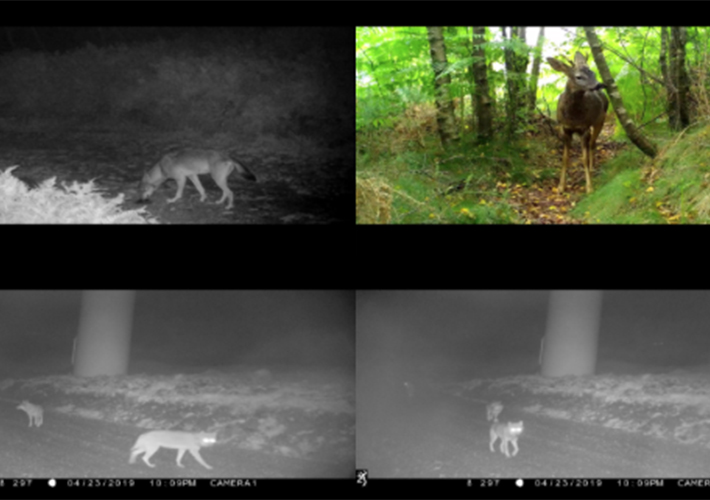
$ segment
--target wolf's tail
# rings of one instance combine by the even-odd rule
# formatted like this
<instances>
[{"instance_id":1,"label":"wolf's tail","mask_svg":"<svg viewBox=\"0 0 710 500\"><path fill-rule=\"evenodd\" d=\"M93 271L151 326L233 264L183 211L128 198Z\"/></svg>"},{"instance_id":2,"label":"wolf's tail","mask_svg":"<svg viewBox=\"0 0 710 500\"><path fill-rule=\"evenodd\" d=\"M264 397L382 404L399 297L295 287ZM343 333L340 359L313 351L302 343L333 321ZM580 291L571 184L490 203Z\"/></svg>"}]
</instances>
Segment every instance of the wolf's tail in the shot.
<instances>
[{"instance_id":1,"label":"wolf's tail","mask_svg":"<svg viewBox=\"0 0 710 500\"><path fill-rule=\"evenodd\" d=\"M235 166L236 170L244 179L252 181L257 181L256 176L245 166L240 162L236 160L232 159Z\"/></svg>"}]
</instances>

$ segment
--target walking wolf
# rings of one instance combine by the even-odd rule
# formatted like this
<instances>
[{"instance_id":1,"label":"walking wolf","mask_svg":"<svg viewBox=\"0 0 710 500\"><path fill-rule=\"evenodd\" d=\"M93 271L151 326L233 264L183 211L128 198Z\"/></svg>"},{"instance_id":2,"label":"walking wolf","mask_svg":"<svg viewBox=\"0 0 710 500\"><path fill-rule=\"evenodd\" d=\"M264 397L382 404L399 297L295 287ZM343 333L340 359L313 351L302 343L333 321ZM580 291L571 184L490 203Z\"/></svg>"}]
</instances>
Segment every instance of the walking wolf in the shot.
<instances>
[{"instance_id":1,"label":"walking wolf","mask_svg":"<svg viewBox=\"0 0 710 500\"><path fill-rule=\"evenodd\" d=\"M198 176L209 173L222 191L223 195L217 203L221 204L226 199L228 203L226 209L231 209L233 205L233 193L227 185L227 178L235 169L245 180L256 181L255 175L243 165L225 153L210 149L181 149L174 152L166 154L161 160L145 173L140 184L140 195L139 202L145 202L158 187L169 178L177 181L177 192L173 198L167 199L168 203L172 203L181 198L186 181L189 178L200 194L200 201L205 202L206 194Z\"/></svg>"},{"instance_id":2,"label":"walking wolf","mask_svg":"<svg viewBox=\"0 0 710 500\"><path fill-rule=\"evenodd\" d=\"M490 448L493 453L494 451L494 443L499 437L501 441L500 446L501 451L506 457L510 458L508 443L512 443L514 450L511 456L516 456L519 450L517 442L518 438L523 432L523 421L518 422L498 423L496 419L491 427L490 432Z\"/></svg>"},{"instance_id":3,"label":"walking wolf","mask_svg":"<svg viewBox=\"0 0 710 500\"><path fill-rule=\"evenodd\" d=\"M174 449L178 449L177 464L180 467L185 467L181 464L181 460L186 451L190 451L193 457L202 465L208 469L213 469L202 458L199 452L200 447L213 445L216 441L216 433L191 433L179 431L151 431L140 435L135 444L132 448L129 463L134 463L138 454L145 453L142 458L145 463L151 467L156 467L148 460L162 447Z\"/></svg>"}]
</instances>

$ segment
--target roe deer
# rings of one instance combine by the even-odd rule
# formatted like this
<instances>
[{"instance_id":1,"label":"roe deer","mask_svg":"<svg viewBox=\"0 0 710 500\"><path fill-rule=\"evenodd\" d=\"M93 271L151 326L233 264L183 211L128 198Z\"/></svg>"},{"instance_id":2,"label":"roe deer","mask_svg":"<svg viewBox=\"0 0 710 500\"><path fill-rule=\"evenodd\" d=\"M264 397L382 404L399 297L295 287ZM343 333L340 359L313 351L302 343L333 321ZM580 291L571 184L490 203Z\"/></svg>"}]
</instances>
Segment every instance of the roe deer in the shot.
<instances>
[{"instance_id":1,"label":"roe deer","mask_svg":"<svg viewBox=\"0 0 710 500\"><path fill-rule=\"evenodd\" d=\"M562 170L559 187L559 192L564 192L565 186L565 175L569 159L569 150L573 134L577 133L582 138L583 162L586 179L586 192L591 194L592 190L590 174L593 166L593 157L596 140L602 128L609 105L609 101L601 89L605 88L604 84L598 82L594 74L587 65L587 58L577 51L573 64L565 64L553 58L547 58L548 63L554 70L564 73L568 78L565 91L559 96L557 111L557 118L563 128L564 149Z\"/></svg>"}]
</instances>

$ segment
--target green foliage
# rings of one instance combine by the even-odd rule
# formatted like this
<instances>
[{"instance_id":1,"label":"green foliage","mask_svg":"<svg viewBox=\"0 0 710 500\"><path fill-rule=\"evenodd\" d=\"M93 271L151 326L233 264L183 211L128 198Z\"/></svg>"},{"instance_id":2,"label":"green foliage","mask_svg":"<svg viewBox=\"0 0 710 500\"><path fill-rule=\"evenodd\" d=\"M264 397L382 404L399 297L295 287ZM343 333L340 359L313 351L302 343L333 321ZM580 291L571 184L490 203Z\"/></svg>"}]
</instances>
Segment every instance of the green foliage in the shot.
<instances>
[{"instance_id":1,"label":"green foliage","mask_svg":"<svg viewBox=\"0 0 710 500\"><path fill-rule=\"evenodd\" d=\"M638 150L632 149L622 152L611 162L607 163L601 173L602 187L580 202L572 214L590 223L676 224L683 223L710 223L710 197L707 193L707 180L710 176L710 154L707 147L707 142L710 135L710 126L700 126L684 134L682 138L656 136L662 153L653 161L643 156Z\"/></svg>"},{"instance_id":2,"label":"green foliage","mask_svg":"<svg viewBox=\"0 0 710 500\"><path fill-rule=\"evenodd\" d=\"M356 117L356 130L361 131L367 128L375 130L384 127L390 127L393 125L395 116L404 111L404 103L393 94L377 97L379 98L366 97L357 100Z\"/></svg>"},{"instance_id":3,"label":"green foliage","mask_svg":"<svg viewBox=\"0 0 710 500\"><path fill-rule=\"evenodd\" d=\"M405 105L433 101L433 78L426 27L398 27L394 28L356 28L356 91L358 100L381 99L388 95L397 95ZM604 55L621 93L627 110L635 121L643 123L664 112L666 89L639 70L660 78L660 27L621 27L617 28L597 28L596 32L605 47ZM472 42L472 30L465 27L447 27L444 31L449 66L443 73L452 77L450 95L459 97L471 93L470 69ZM516 38L502 39L498 28L487 31L486 53L490 63L488 75L492 91L499 100L505 97L503 65L505 48L523 56L531 50L525 42ZM543 109L549 108L554 113L557 99L567 79L552 70L543 59L540 87ZM566 39L564 47L551 50L549 42L545 53L556 57L564 54L570 59L578 49L588 56L590 52L583 28L565 29ZM688 61L700 64L710 38L710 28L688 28ZM375 121L381 113L370 113ZM359 119L358 126L362 126L367 118ZM382 126L382 121L376 121L373 126ZM370 110L378 106L371 104L366 107Z\"/></svg>"},{"instance_id":4,"label":"green foliage","mask_svg":"<svg viewBox=\"0 0 710 500\"><path fill-rule=\"evenodd\" d=\"M383 156L393 155L396 168L389 172L387 163L377 166L398 180L400 196L395 189L393 222L439 222L452 223L513 220L516 216L508 215L504 189L524 189L535 184L551 191L559 175L560 154L550 129L542 120L531 120L521 102L516 110L521 121L510 144L501 144L508 80L517 76L504 73L506 48L521 56L532 50L521 39L502 39L499 27L486 31L487 76L493 101L494 133L489 149L472 147L476 138L471 128L472 58L472 30L464 27L446 27L444 33L448 64L443 73L451 78L449 97L455 98L455 115L461 142L447 145L444 157L436 129L433 78L426 28L420 27L399 28L359 28L356 32L357 130L372 133L359 146L365 150L375 143ZM541 210L572 199L566 208L578 205L571 215L588 222L676 223L710 217L710 195L704 196L710 174L702 168L680 174L669 174L687 161L690 167L708 165L706 141L698 141L699 148L674 159L667 171L649 181L639 171L649 160L641 154L627 158L615 148L606 148L607 126L598 153L595 175L599 181L593 194L577 199L541 195ZM605 59L630 119L654 142L660 142L667 129L667 90L661 83L661 32L659 27L596 28L603 47ZM706 66L710 36L710 27L688 28L687 62L693 83L693 116L701 116L710 87ZM556 71L543 59L540 69L537 107L555 120L557 101L566 84L566 77ZM583 28L564 28L556 49L548 42L543 49L543 57L572 58L577 50L588 56L590 66L600 81ZM579 143L575 140L572 161L578 169ZM623 140L624 129L617 125L614 139ZM534 143L535 152L527 156L524 146ZM450 193L446 190L456 184L464 186ZM440 157L443 163L432 161L432 156ZM528 34L528 45L537 42ZM617 162L609 158L621 154Z\"/></svg>"}]
</instances>

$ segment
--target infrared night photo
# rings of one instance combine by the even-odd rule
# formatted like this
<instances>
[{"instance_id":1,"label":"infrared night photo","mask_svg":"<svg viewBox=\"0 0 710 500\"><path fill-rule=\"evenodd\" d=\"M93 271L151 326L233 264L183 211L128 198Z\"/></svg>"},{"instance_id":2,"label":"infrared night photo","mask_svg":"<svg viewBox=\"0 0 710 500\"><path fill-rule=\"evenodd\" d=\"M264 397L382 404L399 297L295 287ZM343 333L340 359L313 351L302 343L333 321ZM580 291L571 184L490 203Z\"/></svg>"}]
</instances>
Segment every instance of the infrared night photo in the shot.
<instances>
[{"instance_id":1,"label":"infrared night photo","mask_svg":"<svg viewBox=\"0 0 710 500\"><path fill-rule=\"evenodd\" d=\"M3 430L3 445L0 451L0 478L349 478L354 472L355 384L354 291L69 291L0 291L0 426Z\"/></svg>"},{"instance_id":2,"label":"infrared night photo","mask_svg":"<svg viewBox=\"0 0 710 500\"><path fill-rule=\"evenodd\" d=\"M357 298L357 466L374 478L654 478L707 477L710 434L710 295L709 291L360 291Z\"/></svg>"}]
</instances>

